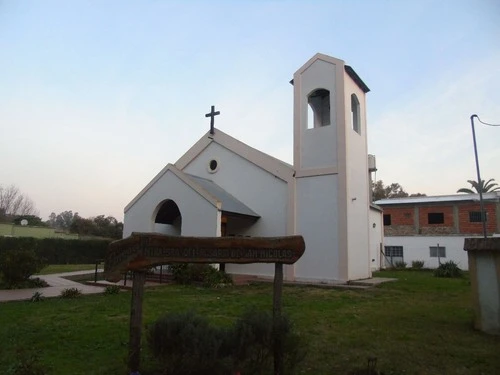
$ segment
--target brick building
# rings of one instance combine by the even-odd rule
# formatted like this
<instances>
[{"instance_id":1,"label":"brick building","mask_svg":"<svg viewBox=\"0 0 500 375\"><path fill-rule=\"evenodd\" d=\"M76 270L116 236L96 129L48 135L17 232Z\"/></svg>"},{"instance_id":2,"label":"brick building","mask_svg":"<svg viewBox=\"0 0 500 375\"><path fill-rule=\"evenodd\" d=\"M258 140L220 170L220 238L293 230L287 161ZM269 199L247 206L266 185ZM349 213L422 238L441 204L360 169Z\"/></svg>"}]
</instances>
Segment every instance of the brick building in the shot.
<instances>
[{"instance_id":1,"label":"brick building","mask_svg":"<svg viewBox=\"0 0 500 375\"><path fill-rule=\"evenodd\" d=\"M405 261L409 266L413 260L425 260L425 267L434 268L441 262L449 260L455 261L463 269L468 269L467 255L463 248L464 238L468 237L481 236L483 231L478 194L456 194L454 195L396 198L379 200L374 203L383 208L385 245L384 250L386 258L385 265L399 261ZM500 192L483 193L487 232L489 236L500 236Z\"/></svg>"}]
</instances>

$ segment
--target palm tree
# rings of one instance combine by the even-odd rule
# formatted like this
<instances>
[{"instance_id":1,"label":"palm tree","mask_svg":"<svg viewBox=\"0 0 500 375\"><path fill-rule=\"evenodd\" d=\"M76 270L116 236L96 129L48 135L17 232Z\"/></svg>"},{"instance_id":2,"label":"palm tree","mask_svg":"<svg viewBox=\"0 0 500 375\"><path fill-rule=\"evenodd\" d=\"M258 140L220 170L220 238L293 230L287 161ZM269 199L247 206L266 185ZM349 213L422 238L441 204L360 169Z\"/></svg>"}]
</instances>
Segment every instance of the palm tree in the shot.
<instances>
[{"instance_id":1,"label":"palm tree","mask_svg":"<svg viewBox=\"0 0 500 375\"><path fill-rule=\"evenodd\" d=\"M468 188L462 188L457 191L457 193L463 193L472 194L479 193L480 190L483 193L491 192L500 191L500 186L496 183L492 181L496 181L493 179L491 179L486 182L483 179L479 185L476 180L467 180L468 183L471 184L472 189Z\"/></svg>"}]
</instances>

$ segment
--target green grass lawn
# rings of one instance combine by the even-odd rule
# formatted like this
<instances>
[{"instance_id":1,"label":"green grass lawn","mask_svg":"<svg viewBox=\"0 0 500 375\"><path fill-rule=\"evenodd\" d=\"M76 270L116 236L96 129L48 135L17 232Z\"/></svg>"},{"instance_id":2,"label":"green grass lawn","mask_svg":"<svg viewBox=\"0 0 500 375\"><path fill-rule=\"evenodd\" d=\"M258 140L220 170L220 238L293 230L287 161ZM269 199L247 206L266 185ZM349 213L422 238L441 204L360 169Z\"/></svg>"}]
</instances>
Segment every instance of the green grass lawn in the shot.
<instances>
[{"instance_id":1,"label":"green grass lawn","mask_svg":"<svg viewBox=\"0 0 500 375\"><path fill-rule=\"evenodd\" d=\"M41 270L37 275L45 275L59 273L78 271L87 270L95 270L95 264L65 264L61 265L49 265ZM104 267L101 263L100 268Z\"/></svg>"},{"instance_id":2,"label":"green grass lawn","mask_svg":"<svg viewBox=\"0 0 500 375\"><path fill-rule=\"evenodd\" d=\"M292 319L307 344L308 355L298 371L302 374L348 374L351 369L365 366L368 357L378 357L378 368L387 375L406 374L464 374L499 374L500 364L500 337L492 337L473 330L470 300L470 287L467 279L436 279L428 272L395 271L379 273L384 277L396 277L400 281L385 284L377 288L365 290L340 290L303 287L285 287L283 297L284 310ZM16 359L16 349L30 349L40 354L40 362L50 369L50 374L92 374L121 375L126 373L126 363L130 300L130 292L106 296L102 295L86 296L76 300L48 299L38 303L22 302L1 303L0 308L0 369L8 368ZM181 286L164 286L146 290L144 301L144 325L150 324L163 313L193 309L207 316L216 324L229 324L249 306L272 310L272 285L257 285L213 290Z\"/></svg>"}]
</instances>

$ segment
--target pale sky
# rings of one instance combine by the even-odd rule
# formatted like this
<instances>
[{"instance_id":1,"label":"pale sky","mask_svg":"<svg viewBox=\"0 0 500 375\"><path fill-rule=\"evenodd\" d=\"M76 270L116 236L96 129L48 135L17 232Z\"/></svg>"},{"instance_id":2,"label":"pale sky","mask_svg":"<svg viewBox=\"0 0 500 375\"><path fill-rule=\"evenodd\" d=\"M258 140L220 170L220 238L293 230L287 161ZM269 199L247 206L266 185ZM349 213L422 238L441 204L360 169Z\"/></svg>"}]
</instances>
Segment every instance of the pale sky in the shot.
<instances>
[{"instance_id":1,"label":"pale sky","mask_svg":"<svg viewBox=\"0 0 500 375\"><path fill-rule=\"evenodd\" d=\"M377 155L377 178L387 183L398 182L410 193L452 194L476 177L469 116L476 113L482 120L500 124L500 0L388 1L86 1L44 1L0 0L0 185L15 185L32 198L44 220L52 212L71 210L84 217L109 214L123 221L123 208L169 162L173 163L210 128L205 115L213 104L222 114L216 118L216 127L251 146L292 163L292 86L288 83L295 71L318 51L339 58L351 65L372 91L367 96L369 152ZM500 128L475 124L482 178L494 178L500 183Z\"/></svg>"}]
</instances>

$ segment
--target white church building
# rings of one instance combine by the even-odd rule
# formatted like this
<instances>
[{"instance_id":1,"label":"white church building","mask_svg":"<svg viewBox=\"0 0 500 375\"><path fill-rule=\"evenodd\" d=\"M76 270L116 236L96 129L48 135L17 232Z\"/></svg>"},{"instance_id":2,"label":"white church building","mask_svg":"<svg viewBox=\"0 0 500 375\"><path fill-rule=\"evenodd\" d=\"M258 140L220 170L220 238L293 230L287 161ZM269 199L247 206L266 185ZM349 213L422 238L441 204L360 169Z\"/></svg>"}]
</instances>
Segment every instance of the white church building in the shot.
<instances>
[{"instance_id":1,"label":"white church building","mask_svg":"<svg viewBox=\"0 0 500 375\"><path fill-rule=\"evenodd\" d=\"M382 213L370 204L370 176L367 149L366 105L365 96L369 89L352 68L339 59L317 53L295 73L292 81L294 92L294 112L293 129L294 135L293 166L253 148L212 126L175 164L167 164L125 208L124 225L124 238L135 232L154 232L172 235L213 237L218 236L268 236L303 235L306 246L305 253L297 263L284 268L285 279L290 281L341 282L371 277L371 271L379 266L379 251L383 237ZM273 276L275 267L271 264L251 264L247 265L227 264L225 268L228 273Z\"/></svg>"}]
</instances>

